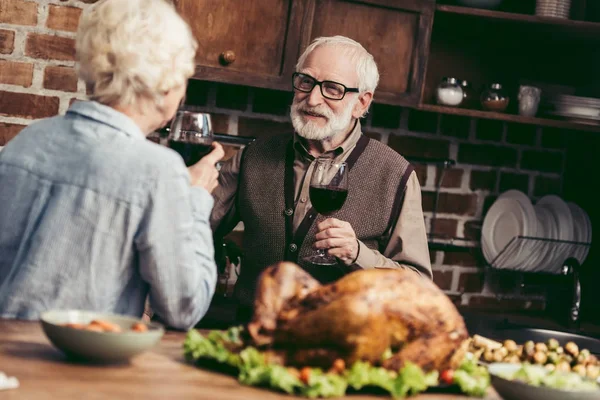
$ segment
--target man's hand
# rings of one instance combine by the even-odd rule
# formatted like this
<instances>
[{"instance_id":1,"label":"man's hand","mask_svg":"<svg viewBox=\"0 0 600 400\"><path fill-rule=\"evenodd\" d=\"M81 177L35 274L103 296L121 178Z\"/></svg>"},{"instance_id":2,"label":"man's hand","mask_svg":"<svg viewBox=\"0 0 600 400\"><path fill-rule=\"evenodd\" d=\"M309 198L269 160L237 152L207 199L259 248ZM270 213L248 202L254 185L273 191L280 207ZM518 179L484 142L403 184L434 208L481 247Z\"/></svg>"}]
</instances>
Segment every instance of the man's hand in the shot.
<instances>
[{"instance_id":1,"label":"man's hand","mask_svg":"<svg viewBox=\"0 0 600 400\"><path fill-rule=\"evenodd\" d=\"M317 224L317 229L316 240L313 246L317 249L325 249L329 255L335 256L346 265L350 265L355 262L358 256L359 246L354 230L348 222L343 221L333 218L329 218Z\"/></svg>"},{"instance_id":2,"label":"man's hand","mask_svg":"<svg viewBox=\"0 0 600 400\"><path fill-rule=\"evenodd\" d=\"M204 188L211 193L217 186L219 173L216 167L216 163L222 159L224 155L223 147L218 142L213 142L212 145L213 149L209 154L205 156L196 163L188 168L191 179L191 186L199 186Z\"/></svg>"}]
</instances>

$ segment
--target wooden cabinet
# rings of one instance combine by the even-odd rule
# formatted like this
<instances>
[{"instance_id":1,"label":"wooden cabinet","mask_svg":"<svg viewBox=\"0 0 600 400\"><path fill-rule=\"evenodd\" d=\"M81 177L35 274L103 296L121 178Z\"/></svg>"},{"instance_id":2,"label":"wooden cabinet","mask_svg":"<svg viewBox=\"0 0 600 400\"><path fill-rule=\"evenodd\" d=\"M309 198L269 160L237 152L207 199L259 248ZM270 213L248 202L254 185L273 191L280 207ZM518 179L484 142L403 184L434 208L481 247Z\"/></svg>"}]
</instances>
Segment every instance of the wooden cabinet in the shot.
<instances>
[{"instance_id":1,"label":"wooden cabinet","mask_svg":"<svg viewBox=\"0 0 600 400\"><path fill-rule=\"evenodd\" d=\"M389 103L407 105L419 104L424 77L434 6L434 0L380 0L376 1L336 0L309 0L305 9L304 21L301 38L301 46L303 50L315 37L341 35L357 40L374 56L380 72L380 82L375 94L375 101L382 103Z\"/></svg>"},{"instance_id":2,"label":"wooden cabinet","mask_svg":"<svg viewBox=\"0 0 600 400\"><path fill-rule=\"evenodd\" d=\"M294 62L295 50L293 46L295 34L293 27L299 27L299 22L293 19L300 14L296 11L301 2L290 0L270 0L250 1L228 0L174 0L176 7L182 16L190 25L199 45L196 57L197 67L195 77L199 79L234 83L254 86L281 87L290 80L283 76L291 74Z\"/></svg>"},{"instance_id":3,"label":"wooden cabinet","mask_svg":"<svg viewBox=\"0 0 600 400\"><path fill-rule=\"evenodd\" d=\"M374 56L380 70L380 84L376 94L376 101L386 103L413 105L419 104L425 70L435 0L260 0L250 1L228 0L175 0L176 7L191 26L199 45L195 78L285 90L291 90L290 78L298 57L312 39L321 36L345 35L356 40L365 46Z\"/></svg>"}]
</instances>

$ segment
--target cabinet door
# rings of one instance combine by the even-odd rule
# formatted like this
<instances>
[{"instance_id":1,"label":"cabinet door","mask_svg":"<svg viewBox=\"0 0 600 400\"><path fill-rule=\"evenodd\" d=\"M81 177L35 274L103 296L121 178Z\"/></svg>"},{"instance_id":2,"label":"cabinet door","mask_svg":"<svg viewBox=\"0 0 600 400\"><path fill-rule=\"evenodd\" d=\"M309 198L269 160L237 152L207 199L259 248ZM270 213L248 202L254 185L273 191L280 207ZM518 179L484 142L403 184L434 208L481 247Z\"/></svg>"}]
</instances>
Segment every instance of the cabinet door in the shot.
<instances>
[{"instance_id":1,"label":"cabinet door","mask_svg":"<svg viewBox=\"0 0 600 400\"><path fill-rule=\"evenodd\" d=\"M199 45L196 57L197 66L196 77L202 79L261 86L266 86L281 79L285 64L285 53L286 36L291 18L291 12L296 6L293 0L269 0L251 1L229 0L175 0L175 5L182 16L190 25Z\"/></svg>"},{"instance_id":2,"label":"cabinet door","mask_svg":"<svg viewBox=\"0 0 600 400\"><path fill-rule=\"evenodd\" d=\"M434 9L434 0L309 0L305 13L305 23L302 35L302 48L306 47L312 39L322 36L344 35L351 38L362 44L374 57L380 71L380 82L375 94L375 101L385 103L407 105L417 105L420 100L424 78Z\"/></svg>"}]
</instances>

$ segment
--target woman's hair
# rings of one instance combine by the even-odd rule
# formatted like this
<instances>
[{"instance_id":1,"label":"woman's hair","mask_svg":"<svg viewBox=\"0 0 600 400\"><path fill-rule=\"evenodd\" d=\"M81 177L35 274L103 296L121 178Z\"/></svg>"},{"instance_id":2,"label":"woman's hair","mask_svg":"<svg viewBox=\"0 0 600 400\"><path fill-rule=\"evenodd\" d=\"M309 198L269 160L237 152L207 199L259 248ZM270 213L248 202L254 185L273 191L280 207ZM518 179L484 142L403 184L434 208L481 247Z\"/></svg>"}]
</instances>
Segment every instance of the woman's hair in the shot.
<instances>
[{"instance_id":1,"label":"woman's hair","mask_svg":"<svg viewBox=\"0 0 600 400\"><path fill-rule=\"evenodd\" d=\"M187 23L181 18L172 5L164 0L102 0L87 10L81 18L77 35L76 46L79 74L91 90L91 99L110 106L132 106L141 111L146 110L148 106L161 106L160 101L166 92L186 84L188 79L193 75L195 64L194 60L197 44Z\"/></svg>"},{"instance_id":2,"label":"woman's hair","mask_svg":"<svg viewBox=\"0 0 600 400\"><path fill-rule=\"evenodd\" d=\"M347 37L339 36L321 37L314 39L310 45L305 50L298 60L296 67L297 72L302 69L308 55L318 47L327 45L341 48L347 51L353 62L355 63L359 81L359 88L360 92L374 92L379 82L379 74L377 66L373 57L361 44Z\"/></svg>"}]
</instances>

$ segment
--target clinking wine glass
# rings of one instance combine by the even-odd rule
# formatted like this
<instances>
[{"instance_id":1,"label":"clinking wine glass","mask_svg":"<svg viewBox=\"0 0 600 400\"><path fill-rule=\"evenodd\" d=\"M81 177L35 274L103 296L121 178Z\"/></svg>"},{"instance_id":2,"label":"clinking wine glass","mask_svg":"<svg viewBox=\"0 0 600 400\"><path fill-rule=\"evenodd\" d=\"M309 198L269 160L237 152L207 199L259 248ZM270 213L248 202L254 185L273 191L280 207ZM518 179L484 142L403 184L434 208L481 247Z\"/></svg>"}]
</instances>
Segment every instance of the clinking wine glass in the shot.
<instances>
[{"instance_id":1,"label":"clinking wine glass","mask_svg":"<svg viewBox=\"0 0 600 400\"><path fill-rule=\"evenodd\" d=\"M186 166L190 166L196 163L203 157L211 152L214 138L210 114L179 110L172 121L168 138L168 146L179 153L185 162Z\"/></svg>"},{"instance_id":2,"label":"clinking wine glass","mask_svg":"<svg viewBox=\"0 0 600 400\"><path fill-rule=\"evenodd\" d=\"M320 214L326 217L341 209L346 200L348 193L348 180L347 175L348 167L346 162L341 162L328 159L317 159L311 179L309 190L309 194L312 205L315 209ZM338 260L334 257L326 254L324 249L318 249L316 253L303 260L316 265L336 265Z\"/></svg>"}]
</instances>

